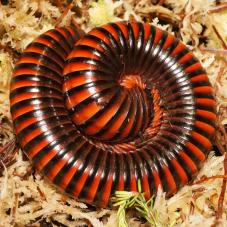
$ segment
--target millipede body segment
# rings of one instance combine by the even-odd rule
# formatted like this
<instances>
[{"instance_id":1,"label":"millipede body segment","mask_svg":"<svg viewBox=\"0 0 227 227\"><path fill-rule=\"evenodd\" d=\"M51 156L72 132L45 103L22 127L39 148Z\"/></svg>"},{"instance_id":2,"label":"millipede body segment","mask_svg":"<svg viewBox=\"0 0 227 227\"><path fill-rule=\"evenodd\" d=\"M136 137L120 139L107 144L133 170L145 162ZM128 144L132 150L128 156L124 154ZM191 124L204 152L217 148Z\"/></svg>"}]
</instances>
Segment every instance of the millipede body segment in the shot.
<instances>
[{"instance_id":1,"label":"millipede body segment","mask_svg":"<svg viewBox=\"0 0 227 227\"><path fill-rule=\"evenodd\" d=\"M187 48L172 35L153 26L137 22L119 22L108 24L94 29L84 36L79 31L72 28L56 28L41 35L26 48L15 67L12 80L10 98L12 116L16 133L21 146L36 168L43 173L48 179L68 193L88 203L103 207L111 204L110 197L118 190L137 191L139 180L147 199L154 195L161 186L169 197L194 177L212 147L212 139L215 133L215 102L208 78L200 63Z\"/></svg>"}]
</instances>

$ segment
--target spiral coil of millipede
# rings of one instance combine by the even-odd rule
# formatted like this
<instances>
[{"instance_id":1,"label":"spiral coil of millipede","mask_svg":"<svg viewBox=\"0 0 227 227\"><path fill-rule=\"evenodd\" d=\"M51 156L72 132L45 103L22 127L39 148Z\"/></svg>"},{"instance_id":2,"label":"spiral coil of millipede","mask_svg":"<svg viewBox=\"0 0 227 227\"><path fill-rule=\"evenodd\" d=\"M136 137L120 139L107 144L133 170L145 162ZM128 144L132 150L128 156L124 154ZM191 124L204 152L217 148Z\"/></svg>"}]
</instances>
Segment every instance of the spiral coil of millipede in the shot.
<instances>
[{"instance_id":1,"label":"spiral coil of millipede","mask_svg":"<svg viewBox=\"0 0 227 227\"><path fill-rule=\"evenodd\" d=\"M206 73L199 62L187 48L172 35L153 26L137 22L115 22L95 28L86 34L72 27L58 28L48 31L38 37L25 49L15 67L11 84L10 102L12 116L16 133L21 146L36 168L44 174L47 178L66 192L82 201L103 207L111 204L110 197L118 190L136 191L140 180L142 189L147 199L154 195L160 186L170 196L194 177L198 171L212 147L212 142L215 132L215 102L210 84Z\"/></svg>"}]
</instances>

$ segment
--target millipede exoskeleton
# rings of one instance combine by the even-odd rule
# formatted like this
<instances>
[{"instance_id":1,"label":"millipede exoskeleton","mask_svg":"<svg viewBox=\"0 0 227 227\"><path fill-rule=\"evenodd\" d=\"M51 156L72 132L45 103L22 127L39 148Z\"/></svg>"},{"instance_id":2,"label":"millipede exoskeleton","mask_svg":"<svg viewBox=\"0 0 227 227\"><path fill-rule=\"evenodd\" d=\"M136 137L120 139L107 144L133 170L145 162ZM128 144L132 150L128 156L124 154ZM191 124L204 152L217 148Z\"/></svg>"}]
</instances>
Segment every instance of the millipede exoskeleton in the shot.
<instances>
[{"instance_id":1,"label":"millipede exoskeleton","mask_svg":"<svg viewBox=\"0 0 227 227\"><path fill-rule=\"evenodd\" d=\"M118 190L137 191L139 180L147 199L156 193L159 186L170 196L187 183L196 175L212 146L212 142L215 132L215 102L210 84L206 73L199 62L185 46L172 35L153 26L137 22L119 22L108 24L94 29L82 37L79 32L71 28L56 28L45 33L40 36L26 48L15 67L12 80L10 98L12 116L16 133L21 146L36 168L44 174L48 179L68 193L88 203L103 207L110 204L110 197Z\"/></svg>"}]
</instances>

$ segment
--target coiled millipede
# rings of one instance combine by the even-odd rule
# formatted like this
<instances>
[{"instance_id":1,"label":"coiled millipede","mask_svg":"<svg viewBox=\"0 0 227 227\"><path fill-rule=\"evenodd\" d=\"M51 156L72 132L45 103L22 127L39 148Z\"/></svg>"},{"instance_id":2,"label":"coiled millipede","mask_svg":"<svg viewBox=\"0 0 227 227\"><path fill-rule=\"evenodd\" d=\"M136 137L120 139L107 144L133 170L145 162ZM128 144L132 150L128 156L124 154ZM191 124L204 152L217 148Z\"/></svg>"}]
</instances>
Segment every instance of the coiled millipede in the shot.
<instances>
[{"instance_id":1,"label":"coiled millipede","mask_svg":"<svg viewBox=\"0 0 227 227\"><path fill-rule=\"evenodd\" d=\"M68 193L88 203L103 207L111 204L110 196L117 190L137 191L138 181L141 182L142 189L147 199L155 194L160 185L169 197L195 176L212 147L212 142L215 132L215 102L208 78L200 63L187 48L172 35L153 26L137 22L117 22L95 28L82 37L78 30L71 28L56 28L41 35L26 48L15 67L12 80L10 98L12 116L16 133L21 146L36 168L43 173L48 179Z\"/></svg>"}]
</instances>

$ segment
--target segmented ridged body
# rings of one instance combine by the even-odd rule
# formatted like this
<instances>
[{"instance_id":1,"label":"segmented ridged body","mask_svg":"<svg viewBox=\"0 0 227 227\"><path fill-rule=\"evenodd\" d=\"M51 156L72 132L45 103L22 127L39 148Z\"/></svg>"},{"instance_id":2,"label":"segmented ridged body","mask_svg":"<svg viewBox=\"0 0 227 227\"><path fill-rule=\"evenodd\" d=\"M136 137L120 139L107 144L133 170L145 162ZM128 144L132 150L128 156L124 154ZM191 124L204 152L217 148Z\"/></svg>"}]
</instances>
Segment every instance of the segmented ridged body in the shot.
<instances>
[{"instance_id":1,"label":"segmented ridged body","mask_svg":"<svg viewBox=\"0 0 227 227\"><path fill-rule=\"evenodd\" d=\"M159 185L170 196L192 179L205 159L212 146L212 138L215 132L215 103L208 77L198 61L187 48L172 35L153 26L135 22L118 22L105 25L94 29L79 40L73 49L73 45L81 35L71 28L59 28L46 32L29 45L22 55L15 68L11 88L11 110L15 128L20 144L37 169L45 174L49 180L72 195L86 202L105 207L110 201L110 196L117 190L125 190L136 191L139 179L146 198L155 194Z\"/></svg>"}]
</instances>

